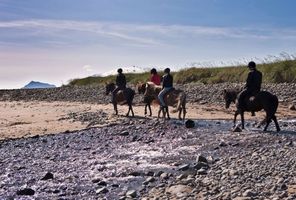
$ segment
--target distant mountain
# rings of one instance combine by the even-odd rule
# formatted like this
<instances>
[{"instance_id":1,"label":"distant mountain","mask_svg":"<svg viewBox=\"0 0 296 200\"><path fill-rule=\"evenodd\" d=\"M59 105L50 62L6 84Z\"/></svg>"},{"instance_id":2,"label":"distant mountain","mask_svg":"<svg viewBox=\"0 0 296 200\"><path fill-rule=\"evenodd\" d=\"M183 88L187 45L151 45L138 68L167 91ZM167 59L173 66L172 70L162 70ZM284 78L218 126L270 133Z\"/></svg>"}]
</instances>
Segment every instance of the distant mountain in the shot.
<instances>
[{"instance_id":1,"label":"distant mountain","mask_svg":"<svg viewBox=\"0 0 296 200\"><path fill-rule=\"evenodd\" d=\"M46 83L39 82L35 81L31 81L31 82L24 86L23 89L30 89L45 88L54 88L57 86Z\"/></svg>"}]
</instances>

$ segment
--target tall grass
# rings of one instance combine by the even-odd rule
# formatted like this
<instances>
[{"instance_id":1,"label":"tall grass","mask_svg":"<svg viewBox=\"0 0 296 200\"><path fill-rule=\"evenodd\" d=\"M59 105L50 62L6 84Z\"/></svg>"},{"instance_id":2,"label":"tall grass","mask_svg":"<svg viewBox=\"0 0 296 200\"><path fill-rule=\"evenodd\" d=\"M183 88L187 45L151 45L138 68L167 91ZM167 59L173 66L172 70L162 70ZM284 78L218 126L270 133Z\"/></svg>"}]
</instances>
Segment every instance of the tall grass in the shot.
<instances>
[{"instance_id":1,"label":"tall grass","mask_svg":"<svg viewBox=\"0 0 296 200\"><path fill-rule=\"evenodd\" d=\"M207 84L227 82L244 82L246 78L249 71L246 65L237 64L237 66L221 67L202 68L192 67L180 70L172 73L174 77L174 81L180 84L198 82ZM296 83L296 61L295 57L288 57L285 55L284 59L275 57L272 62L270 62L263 60L262 64L258 64L257 67L263 74L263 82L268 83L277 83L290 82ZM70 80L69 85L75 85L80 86L84 85L101 84L109 82L114 82L115 78L115 75L104 77L88 77L80 79L76 79ZM141 82L146 82L149 78L150 75L148 71L144 73L133 73L125 74L129 83L134 84Z\"/></svg>"}]
</instances>

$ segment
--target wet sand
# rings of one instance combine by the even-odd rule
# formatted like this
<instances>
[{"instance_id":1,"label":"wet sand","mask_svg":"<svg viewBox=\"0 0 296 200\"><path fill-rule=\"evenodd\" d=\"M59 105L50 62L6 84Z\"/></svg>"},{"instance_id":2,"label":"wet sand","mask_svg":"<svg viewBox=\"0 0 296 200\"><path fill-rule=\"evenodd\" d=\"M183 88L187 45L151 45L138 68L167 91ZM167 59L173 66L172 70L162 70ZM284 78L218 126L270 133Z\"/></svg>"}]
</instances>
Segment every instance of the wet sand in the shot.
<instances>
[{"instance_id":1,"label":"wet sand","mask_svg":"<svg viewBox=\"0 0 296 200\"><path fill-rule=\"evenodd\" d=\"M127 111L127 106L119 106L119 117L113 115L113 106L110 104L98 104L69 102L44 102L40 101L20 102L10 102L0 102L0 140L10 138L30 137L36 135L53 134L68 131L80 130L92 126L101 126L120 121L123 118ZM188 104L187 109L187 118L198 120L199 119L233 119L234 105L232 105L231 109L227 110L222 105L204 104ZM100 123L90 124L90 121L73 120L73 118L69 117L73 113L77 115L87 113L99 113L95 120L100 121ZM278 119L296 118L295 117L296 112L289 110L287 105L281 104L278 110ZM139 118L144 117L144 106L139 106L134 106L135 115ZM256 114L256 117L252 117L252 120L261 121L264 117L265 113L262 111ZM153 117L157 117L158 106L152 106L153 112ZM171 118L176 118L178 113L171 113ZM250 113L246 113L246 118L247 120L251 118ZM106 113L105 117L101 118L100 113Z\"/></svg>"}]
</instances>

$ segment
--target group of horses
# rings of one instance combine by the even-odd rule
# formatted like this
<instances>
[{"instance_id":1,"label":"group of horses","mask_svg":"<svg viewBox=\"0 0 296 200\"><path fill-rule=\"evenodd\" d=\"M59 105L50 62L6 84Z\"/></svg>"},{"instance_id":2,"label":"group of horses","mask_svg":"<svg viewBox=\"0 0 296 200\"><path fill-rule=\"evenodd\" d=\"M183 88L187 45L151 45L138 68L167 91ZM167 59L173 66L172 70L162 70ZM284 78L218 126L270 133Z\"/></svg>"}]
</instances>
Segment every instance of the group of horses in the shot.
<instances>
[{"instance_id":1,"label":"group of horses","mask_svg":"<svg viewBox=\"0 0 296 200\"><path fill-rule=\"evenodd\" d=\"M281 131L275 114L277 110L278 106L278 98L274 95L269 92L265 91L260 91L256 96L251 98L245 99L244 107L235 111L233 125L235 128L237 115L241 115L241 125L244 130L244 112L255 112L259 111L263 109L266 113L266 117L260 124L266 123L264 130L265 132L273 119L277 131ZM136 86L139 94L144 94L143 102L145 103L144 114L147 115L147 107L149 110L149 116L152 116L151 104L155 102L155 103L159 104L158 95L163 88L151 82L146 83L141 83ZM179 112L178 116L180 120L185 120L186 114L186 94L183 90L175 89L174 88L165 95L164 100L167 106L170 106L176 108L174 111ZM132 117L134 117L134 113L132 105L135 94L134 90L130 88L126 88L126 89L117 93L113 102L114 110L116 115L118 115L117 105L120 104L120 105L127 104L129 107L128 111L126 115L128 117L131 111ZM222 95L225 101L226 108L229 108L231 103L236 103L237 98L240 90L228 90L226 89L222 91ZM164 118L170 119L168 107L164 107L160 106L158 113L158 119L162 112ZM106 95L110 94L116 87L114 83L106 84Z\"/></svg>"}]
</instances>

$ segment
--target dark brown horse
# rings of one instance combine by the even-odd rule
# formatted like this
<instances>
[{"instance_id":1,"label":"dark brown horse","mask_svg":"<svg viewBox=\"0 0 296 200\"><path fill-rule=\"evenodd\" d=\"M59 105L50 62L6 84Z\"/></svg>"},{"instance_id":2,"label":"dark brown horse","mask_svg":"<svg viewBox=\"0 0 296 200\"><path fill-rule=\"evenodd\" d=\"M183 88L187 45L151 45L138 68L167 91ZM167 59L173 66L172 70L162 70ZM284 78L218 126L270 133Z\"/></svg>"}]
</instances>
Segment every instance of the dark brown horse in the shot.
<instances>
[{"instance_id":1,"label":"dark brown horse","mask_svg":"<svg viewBox=\"0 0 296 200\"><path fill-rule=\"evenodd\" d=\"M179 120L183 119L184 121L186 114L186 96L185 92L181 90L177 90L173 89L166 94L164 98L165 103L169 106L176 107L176 111L179 111ZM162 89L162 87L155 84L151 82L147 82L146 84L144 96L144 100L146 100L146 104L148 104L148 106L150 110L150 114L152 114L151 111L150 105L153 100L157 100L158 103L158 95ZM168 109L160 108L159 112L158 113L158 117L160 117L160 113L163 112L163 117L165 118L166 114L169 120L170 118ZM183 117L182 119L181 115L183 111ZM146 105L145 107L146 110Z\"/></svg>"},{"instance_id":2,"label":"dark brown horse","mask_svg":"<svg viewBox=\"0 0 296 200\"><path fill-rule=\"evenodd\" d=\"M135 91L130 88L126 88L125 90L117 92L114 103L112 101L114 107L115 113L117 116L118 114L117 104L124 105L122 104L127 104L129 107L129 109L126 115L127 116L129 116L130 110L134 118L134 113L133 111L132 104L135 93ZM115 88L116 87L114 83L108 83L110 84L106 84L106 95L109 95L109 93L113 93L112 92Z\"/></svg>"},{"instance_id":3,"label":"dark brown horse","mask_svg":"<svg viewBox=\"0 0 296 200\"><path fill-rule=\"evenodd\" d=\"M265 117L266 125L263 131L266 131L268 127L272 120L274 121L277 131L281 131L276 117L275 114L277 110L278 106L278 97L266 91L261 91L254 97L249 98L251 99L246 99L244 107L240 111L237 109L234 115L234 125L235 127L237 115L240 114L241 116L242 127L244 130L244 113L245 111L250 112L254 111L255 112L259 111L263 109L266 113L266 119ZM224 99L226 104L226 108L229 108L230 104L236 102L238 94L241 91L235 90L224 90L223 93Z\"/></svg>"},{"instance_id":4,"label":"dark brown horse","mask_svg":"<svg viewBox=\"0 0 296 200\"><path fill-rule=\"evenodd\" d=\"M146 95L145 97L144 95L144 99L145 107L144 114L147 115L147 106L149 110L149 116L152 116L152 112L151 107L152 102L155 101L155 97L154 96L150 96ZM146 90L146 83L140 83L136 86L138 90L139 95L140 94L144 94Z\"/></svg>"}]
</instances>

